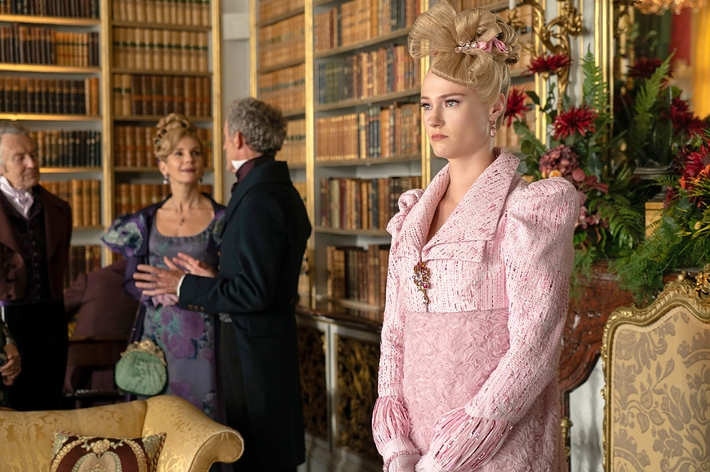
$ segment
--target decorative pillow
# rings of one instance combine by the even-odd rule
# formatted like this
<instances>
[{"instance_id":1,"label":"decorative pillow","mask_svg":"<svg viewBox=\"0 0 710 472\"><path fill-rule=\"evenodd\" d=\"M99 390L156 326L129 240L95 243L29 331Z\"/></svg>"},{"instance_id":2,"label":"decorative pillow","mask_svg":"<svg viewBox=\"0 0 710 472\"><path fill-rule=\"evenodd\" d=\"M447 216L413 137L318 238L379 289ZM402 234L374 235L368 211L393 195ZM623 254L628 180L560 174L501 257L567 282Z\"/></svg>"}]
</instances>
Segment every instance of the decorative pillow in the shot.
<instances>
[{"instance_id":1,"label":"decorative pillow","mask_svg":"<svg viewBox=\"0 0 710 472\"><path fill-rule=\"evenodd\" d=\"M166 437L165 433L134 439L118 439L84 436L62 431L54 433L52 460L50 466L50 472L76 472L80 471L95 472L152 472L157 468L158 459Z\"/></svg>"}]
</instances>

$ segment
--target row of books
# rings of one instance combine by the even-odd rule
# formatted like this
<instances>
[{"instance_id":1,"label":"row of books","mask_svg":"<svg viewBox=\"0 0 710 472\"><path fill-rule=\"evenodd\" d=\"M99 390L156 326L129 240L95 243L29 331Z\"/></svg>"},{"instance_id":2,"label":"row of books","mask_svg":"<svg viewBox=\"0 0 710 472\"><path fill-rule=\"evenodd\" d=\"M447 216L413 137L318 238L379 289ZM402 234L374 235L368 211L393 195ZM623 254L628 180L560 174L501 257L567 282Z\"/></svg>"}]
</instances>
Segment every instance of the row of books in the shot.
<instances>
[{"instance_id":1,"label":"row of books","mask_svg":"<svg viewBox=\"0 0 710 472\"><path fill-rule=\"evenodd\" d=\"M153 167L157 168L157 159L155 156L155 139L156 129L151 126L117 126L114 128L115 138L114 151L116 167L140 168L149 167ZM212 162L212 129L202 128L198 128L198 134L203 144L203 155L206 167L210 167Z\"/></svg>"},{"instance_id":2,"label":"row of books","mask_svg":"<svg viewBox=\"0 0 710 472\"><path fill-rule=\"evenodd\" d=\"M101 131L75 131L51 130L49 131L31 131L30 136L36 143L36 149L40 167L98 167L102 166L101 157Z\"/></svg>"},{"instance_id":3,"label":"row of books","mask_svg":"<svg viewBox=\"0 0 710 472\"><path fill-rule=\"evenodd\" d=\"M69 259L64 279L64 289L68 288L77 278L80 274L92 272L94 270L101 268L101 251L102 247L99 245L72 245L70 248Z\"/></svg>"},{"instance_id":4,"label":"row of books","mask_svg":"<svg viewBox=\"0 0 710 472\"><path fill-rule=\"evenodd\" d=\"M113 47L114 67L150 71L164 71L209 72L208 32L113 27Z\"/></svg>"},{"instance_id":5,"label":"row of books","mask_svg":"<svg viewBox=\"0 0 710 472\"><path fill-rule=\"evenodd\" d=\"M0 112L7 113L26 113L65 114L99 116L99 80L96 76L80 80L40 79L17 77L0 77Z\"/></svg>"},{"instance_id":6,"label":"row of books","mask_svg":"<svg viewBox=\"0 0 710 472\"><path fill-rule=\"evenodd\" d=\"M113 20L118 21L193 26L209 27L211 23L211 12L209 0L113 0Z\"/></svg>"},{"instance_id":7,"label":"row of books","mask_svg":"<svg viewBox=\"0 0 710 472\"><path fill-rule=\"evenodd\" d=\"M50 28L21 26L16 24L9 26L0 26L0 62L4 63L27 64L45 64L76 67L99 67L99 36L97 32L80 33L76 32L63 32Z\"/></svg>"},{"instance_id":8,"label":"row of books","mask_svg":"<svg viewBox=\"0 0 710 472\"><path fill-rule=\"evenodd\" d=\"M332 299L346 299L368 304L374 307L383 307L385 303L386 285L390 245L372 245L364 248L355 246L326 246L326 255L327 283L326 288L328 297Z\"/></svg>"},{"instance_id":9,"label":"row of books","mask_svg":"<svg viewBox=\"0 0 710 472\"><path fill-rule=\"evenodd\" d=\"M101 226L101 205L100 184L100 180L76 179L72 179L67 181L40 181L41 185L49 191L70 204L72 213L73 227L92 227L96 228Z\"/></svg>"},{"instance_id":10,"label":"row of books","mask_svg":"<svg viewBox=\"0 0 710 472\"><path fill-rule=\"evenodd\" d=\"M134 213L152 204L158 203L164 200L170 194L170 186L161 184L137 184L121 183L116 185L116 215L121 215ZM208 184L199 184L200 191L212 195L212 185Z\"/></svg>"},{"instance_id":11,"label":"row of books","mask_svg":"<svg viewBox=\"0 0 710 472\"><path fill-rule=\"evenodd\" d=\"M0 0L0 14L32 15L39 16L81 18L99 18L99 8L100 0ZM114 3L122 3L118 1Z\"/></svg>"},{"instance_id":12,"label":"row of books","mask_svg":"<svg viewBox=\"0 0 710 472\"><path fill-rule=\"evenodd\" d=\"M304 8L304 0L290 0L286 1L280 0L262 0L258 2L258 18L260 22L264 22L276 17Z\"/></svg>"},{"instance_id":13,"label":"row of books","mask_svg":"<svg viewBox=\"0 0 710 472\"><path fill-rule=\"evenodd\" d=\"M114 111L118 117L149 115L165 115L172 112L180 113L190 117L207 117L211 115L212 106L211 101L211 81L210 77L168 76L120 74L114 74Z\"/></svg>"},{"instance_id":14,"label":"row of books","mask_svg":"<svg viewBox=\"0 0 710 472\"><path fill-rule=\"evenodd\" d=\"M316 119L316 161L325 161L351 159L382 158L413 155L421 153L420 122L420 105L415 103L403 104L394 103L388 107L371 107L365 112Z\"/></svg>"},{"instance_id":15,"label":"row of books","mask_svg":"<svg viewBox=\"0 0 710 472\"><path fill-rule=\"evenodd\" d=\"M332 8L326 12L315 15L314 22L314 46L316 52L325 52L331 49L365 41L411 26L420 12L420 2L408 0L353 0Z\"/></svg>"},{"instance_id":16,"label":"row of books","mask_svg":"<svg viewBox=\"0 0 710 472\"><path fill-rule=\"evenodd\" d=\"M316 64L315 77L318 104L324 104L355 99L360 100L387 93L400 92L420 87L419 61L411 58L405 45L394 45L373 51L357 53L347 57L330 60Z\"/></svg>"},{"instance_id":17,"label":"row of books","mask_svg":"<svg viewBox=\"0 0 710 472\"><path fill-rule=\"evenodd\" d=\"M258 37L259 53L259 68L270 68L286 62L305 59L305 24L304 15L301 14L259 29Z\"/></svg>"},{"instance_id":18,"label":"row of books","mask_svg":"<svg viewBox=\"0 0 710 472\"><path fill-rule=\"evenodd\" d=\"M322 227L352 230L358 229L365 230L384 230L390 219L397 213L399 196L406 191L415 188L422 188L421 176L402 176L371 179L347 178L324 178L320 180L320 223Z\"/></svg>"},{"instance_id":19,"label":"row of books","mask_svg":"<svg viewBox=\"0 0 710 472\"><path fill-rule=\"evenodd\" d=\"M260 75L258 82L258 90L259 98L274 106L281 108L283 112L288 112L305 108L305 64L300 64L295 66L286 68Z\"/></svg>"},{"instance_id":20,"label":"row of books","mask_svg":"<svg viewBox=\"0 0 710 472\"><path fill-rule=\"evenodd\" d=\"M303 165L306 161L306 123L304 119L292 120L287 122L287 136L280 151L277 156L279 160L284 160L290 165Z\"/></svg>"}]
</instances>

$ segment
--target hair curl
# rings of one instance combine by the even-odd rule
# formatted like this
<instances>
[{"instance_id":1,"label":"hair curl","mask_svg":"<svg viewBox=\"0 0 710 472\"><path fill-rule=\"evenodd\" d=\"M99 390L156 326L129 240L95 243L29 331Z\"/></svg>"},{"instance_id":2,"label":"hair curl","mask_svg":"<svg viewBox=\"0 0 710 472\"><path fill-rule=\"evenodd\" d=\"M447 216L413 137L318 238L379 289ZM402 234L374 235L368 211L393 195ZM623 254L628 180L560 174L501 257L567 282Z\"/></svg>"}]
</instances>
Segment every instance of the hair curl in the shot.
<instances>
[{"instance_id":1,"label":"hair curl","mask_svg":"<svg viewBox=\"0 0 710 472\"><path fill-rule=\"evenodd\" d=\"M197 128L183 115L175 113L171 113L160 120L157 125L154 143L154 151L157 158L164 162L174 149L182 138L188 136L196 140L199 145L202 152L204 152L204 146L197 132Z\"/></svg>"},{"instance_id":2,"label":"hair curl","mask_svg":"<svg viewBox=\"0 0 710 472\"><path fill-rule=\"evenodd\" d=\"M261 153L274 155L280 150L287 135L287 122L280 109L272 106L264 102L251 97L247 97L240 100L235 100L230 106L227 117L227 126L230 138L234 137L238 131L243 135L246 143L253 151Z\"/></svg>"},{"instance_id":3,"label":"hair curl","mask_svg":"<svg viewBox=\"0 0 710 472\"><path fill-rule=\"evenodd\" d=\"M409 54L416 59L433 55L430 70L439 77L474 90L486 106L492 105L501 92L507 96L510 83L510 74L508 65L517 63L520 56L520 46L517 32L498 16L485 9L468 9L458 13L446 0L439 0L438 3L419 15L411 28L408 39ZM489 52L476 48L459 48L470 42L487 42L496 38L506 46L508 52L502 52L495 47Z\"/></svg>"}]
</instances>

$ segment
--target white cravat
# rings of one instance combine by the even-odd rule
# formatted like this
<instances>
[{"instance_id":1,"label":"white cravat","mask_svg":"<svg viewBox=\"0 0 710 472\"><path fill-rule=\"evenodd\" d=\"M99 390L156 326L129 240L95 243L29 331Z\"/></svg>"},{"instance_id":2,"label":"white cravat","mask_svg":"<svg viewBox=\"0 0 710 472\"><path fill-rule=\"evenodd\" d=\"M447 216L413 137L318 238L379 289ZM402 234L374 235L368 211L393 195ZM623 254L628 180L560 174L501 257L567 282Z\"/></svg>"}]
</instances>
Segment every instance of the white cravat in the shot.
<instances>
[{"instance_id":1,"label":"white cravat","mask_svg":"<svg viewBox=\"0 0 710 472\"><path fill-rule=\"evenodd\" d=\"M235 175L236 177L236 173L242 165L244 165L250 159L246 159L242 160L232 160L231 162L235 170ZM237 180L238 182L238 178L237 176Z\"/></svg>"},{"instance_id":2,"label":"white cravat","mask_svg":"<svg viewBox=\"0 0 710 472\"><path fill-rule=\"evenodd\" d=\"M13 206L25 219L29 219L29 213L33 203L33 196L31 192L27 190L20 190L13 188L5 176L0 176L0 190L8 199Z\"/></svg>"}]
</instances>

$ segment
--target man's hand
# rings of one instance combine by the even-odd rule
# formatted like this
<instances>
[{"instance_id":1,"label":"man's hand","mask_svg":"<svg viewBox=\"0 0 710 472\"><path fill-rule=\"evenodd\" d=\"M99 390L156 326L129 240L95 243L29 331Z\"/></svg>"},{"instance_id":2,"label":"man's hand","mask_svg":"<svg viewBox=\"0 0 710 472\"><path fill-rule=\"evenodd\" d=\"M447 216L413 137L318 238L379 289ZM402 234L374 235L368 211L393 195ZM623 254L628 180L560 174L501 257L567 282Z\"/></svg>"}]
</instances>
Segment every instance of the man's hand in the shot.
<instances>
[{"instance_id":1,"label":"man's hand","mask_svg":"<svg viewBox=\"0 0 710 472\"><path fill-rule=\"evenodd\" d=\"M150 296L156 296L168 294L172 294L177 295L177 289L179 281L186 272L178 268L169 258L165 257L164 260L169 269L163 269L143 264L139 264L133 277L136 281L136 287L143 290L143 295Z\"/></svg>"},{"instance_id":2,"label":"man's hand","mask_svg":"<svg viewBox=\"0 0 710 472\"><path fill-rule=\"evenodd\" d=\"M21 360L19 352L15 344L8 344L4 346L4 350L8 357L8 361L4 366L0 367L0 375L2 378L3 385L9 386L13 384L21 371Z\"/></svg>"},{"instance_id":3,"label":"man's hand","mask_svg":"<svg viewBox=\"0 0 710 472\"><path fill-rule=\"evenodd\" d=\"M176 257L174 257L172 261L178 266L183 268L190 274L205 277L217 277L217 271L207 264L185 253L179 252Z\"/></svg>"}]
</instances>

